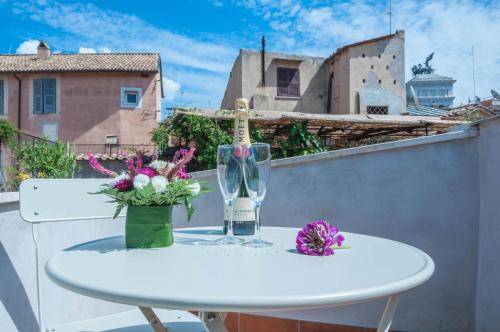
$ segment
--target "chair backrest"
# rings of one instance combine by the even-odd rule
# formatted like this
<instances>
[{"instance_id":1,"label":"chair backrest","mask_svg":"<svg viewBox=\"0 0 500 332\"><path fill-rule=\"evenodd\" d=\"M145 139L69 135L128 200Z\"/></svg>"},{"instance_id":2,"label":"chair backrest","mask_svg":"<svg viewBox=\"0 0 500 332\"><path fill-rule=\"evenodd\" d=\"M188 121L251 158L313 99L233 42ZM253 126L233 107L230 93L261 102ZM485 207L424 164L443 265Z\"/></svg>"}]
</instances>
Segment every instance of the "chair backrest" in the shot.
<instances>
[{"instance_id":1,"label":"chair backrest","mask_svg":"<svg viewBox=\"0 0 500 332\"><path fill-rule=\"evenodd\" d=\"M20 190L20 213L23 220L33 223L52 222L72 220L93 219L108 218L114 215L116 207L116 203L112 203L110 198L104 195L90 194L97 192L102 184L109 182L111 179L29 179L21 183ZM126 209L123 209L120 216L124 216Z\"/></svg>"}]
</instances>

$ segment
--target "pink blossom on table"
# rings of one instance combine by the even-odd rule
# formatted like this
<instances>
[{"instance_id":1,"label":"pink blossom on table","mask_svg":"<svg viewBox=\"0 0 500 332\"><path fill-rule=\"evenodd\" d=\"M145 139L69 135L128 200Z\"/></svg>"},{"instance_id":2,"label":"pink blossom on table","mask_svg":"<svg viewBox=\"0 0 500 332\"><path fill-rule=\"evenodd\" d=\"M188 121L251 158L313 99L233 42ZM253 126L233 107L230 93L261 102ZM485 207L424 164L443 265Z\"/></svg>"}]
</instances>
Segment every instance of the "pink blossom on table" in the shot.
<instances>
[{"instance_id":1,"label":"pink blossom on table","mask_svg":"<svg viewBox=\"0 0 500 332\"><path fill-rule=\"evenodd\" d=\"M133 183L131 180L127 179L121 179L115 184L114 184L113 188L115 188L119 190L120 191L126 191L132 189L133 185Z\"/></svg>"},{"instance_id":2,"label":"pink blossom on table","mask_svg":"<svg viewBox=\"0 0 500 332\"><path fill-rule=\"evenodd\" d=\"M159 174L157 172L154 168L147 166L144 167L136 169L136 173L139 174L143 174L149 176L150 178L155 176Z\"/></svg>"},{"instance_id":3,"label":"pink blossom on table","mask_svg":"<svg viewBox=\"0 0 500 332\"><path fill-rule=\"evenodd\" d=\"M339 234L339 230L328 222L323 220L315 221L308 224L298 232L296 240L296 248L299 253L316 256L328 256L334 254L333 245L341 246L345 239L343 235Z\"/></svg>"},{"instance_id":4,"label":"pink blossom on table","mask_svg":"<svg viewBox=\"0 0 500 332\"><path fill-rule=\"evenodd\" d=\"M97 159L93 154L89 153L87 155L91 168L98 172L98 173L111 177L115 177L119 175L115 172L110 170L101 165Z\"/></svg>"}]
</instances>

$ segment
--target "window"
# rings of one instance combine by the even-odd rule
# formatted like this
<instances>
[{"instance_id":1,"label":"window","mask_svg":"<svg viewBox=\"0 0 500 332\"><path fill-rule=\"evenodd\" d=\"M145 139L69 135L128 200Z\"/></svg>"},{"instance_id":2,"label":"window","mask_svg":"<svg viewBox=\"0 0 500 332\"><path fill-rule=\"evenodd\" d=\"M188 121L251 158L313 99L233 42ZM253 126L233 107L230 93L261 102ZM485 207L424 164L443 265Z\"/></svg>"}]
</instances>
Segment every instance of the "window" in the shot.
<instances>
[{"instance_id":1,"label":"window","mask_svg":"<svg viewBox=\"0 0 500 332\"><path fill-rule=\"evenodd\" d=\"M378 80L378 83L381 84L382 82L382 80Z\"/></svg>"},{"instance_id":2,"label":"window","mask_svg":"<svg viewBox=\"0 0 500 332\"><path fill-rule=\"evenodd\" d=\"M362 82L365 83L366 83L366 79L362 79Z\"/></svg>"},{"instance_id":3,"label":"window","mask_svg":"<svg viewBox=\"0 0 500 332\"><path fill-rule=\"evenodd\" d=\"M372 114L387 115L388 113L388 106L367 106L367 114Z\"/></svg>"},{"instance_id":4,"label":"window","mask_svg":"<svg viewBox=\"0 0 500 332\"><path fill-rule=\"evenodd\" d=\"M277 68L277 96L294 97L300 97L300 78L298 69L292 68Z\"/></svg>"},{"instance_id":5,"label":"window","mask_svg":"<svg viewBox=\"0 0 500 332\"><path fill-rule=\"evenodd\" d=\"M375 66L371 65L371 69L374 69L374 67Z\"/></svg>"},{"instance_id":6,"label":"window","mask_svg":"<svg viewBox=\"0 0 500 332\"><path fill-rule=\"evenodd\" d=\"M381 58L381 54L378 54L378 58Z\"/></svg>"},{"instance_id":7,"label":"window","mask_svg":"<svg viewBox=\"0 0 500 332\"><path fill-rule=\"evenodd\" d=\"M393 84L396 85L397 81L396 83L396 80L393 80Z\"/></svg>"},{"instance_id":8,"label":"window","mask_svg":"<svg viewBox=\"0 0 500 332\"><path fill-rule=\"evenodd\" d=\"M362 57L365 58L365 54L363 53L362 52Z\"/></svg>"},{"instance_id":9,"label":"window","mask_svg":"<svg viewBox=\"0 0 500 332\"><path fill-rule=\"evenodd\" d=\"M393 59L396 59L396 55L393 55Z\"/></svg>"},{"instance_id":10,"label":"window","mask_svg":"<svg viewBox=\"0 0 500 332\"><path fill-rule=\"evenodd\" d=\"M390 69L389 68L388 64L387 66L386 64L386 70Z\"/></svg>"},{"instance_id":11,"label":"window","mask_svg":"<svg viewBox=\"0 0 500 332\"><path fill-rule=\"evenodd\" d=\"M122 87L121 90L121 107L126 108L138 108L142 107L142 88Z\"/></svg>"},{"instance_id":12,"label":"window","mask_svg":"<svg viewBox=\"0 0 500 332\"><path fill-rule=\"evenodd\" d=\"M0 80L0 115L4 115L5 114L4 105L4 98L5 100L4 91L4 81L2 80Z\"/></svg>"},{"instance_id":13,"label":"window","mask_svg":"<svg viewBox=\"0 0 500 332\"><path fill-rule=\"evenodd\" d=\"M56 79L46 78L41 79L33 79L33 113L38 114L56 113Z\"/></svg>"}]
</instances>

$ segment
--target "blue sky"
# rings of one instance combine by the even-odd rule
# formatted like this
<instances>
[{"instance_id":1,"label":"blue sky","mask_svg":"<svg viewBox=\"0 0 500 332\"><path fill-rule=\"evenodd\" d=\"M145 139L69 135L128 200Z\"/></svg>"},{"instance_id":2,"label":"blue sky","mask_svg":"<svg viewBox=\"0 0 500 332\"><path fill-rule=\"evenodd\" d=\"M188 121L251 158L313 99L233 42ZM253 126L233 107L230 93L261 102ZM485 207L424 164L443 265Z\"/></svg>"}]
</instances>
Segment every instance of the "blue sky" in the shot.
<instances>
[{"instance_id":1,"label":"blue sky","mask_svg":"<svg viewBox=\"0 0 500 332\"><path fill-rule=\"evenodd\" d=\"M0 16L2 20L0 53L31 53L36 46L36 40L46 40L53 50L65 52L104 52L149 51L160 52L162 57L166 102L169 106L206 107L219 108L231 66L240 48L258 49L261 35L267 35L269 50L321 56L327 56L345 44L388 33L388 1L358 0L349 1L249 0L119 1L115 0L89 1L38 0L16 1L0 0ZM464 0L393 0L393 29L404 29L406 33L406 77L411 77L410 67L415 63L422 62L429 53L436 52L433 63L438 73L456 78L455 92L457 105L473 96L471 47L474 46L476 58L476 94L481 97L489 97L491 87L500 91L500 3L492 1Z\"/></svg>"}]
</instances>

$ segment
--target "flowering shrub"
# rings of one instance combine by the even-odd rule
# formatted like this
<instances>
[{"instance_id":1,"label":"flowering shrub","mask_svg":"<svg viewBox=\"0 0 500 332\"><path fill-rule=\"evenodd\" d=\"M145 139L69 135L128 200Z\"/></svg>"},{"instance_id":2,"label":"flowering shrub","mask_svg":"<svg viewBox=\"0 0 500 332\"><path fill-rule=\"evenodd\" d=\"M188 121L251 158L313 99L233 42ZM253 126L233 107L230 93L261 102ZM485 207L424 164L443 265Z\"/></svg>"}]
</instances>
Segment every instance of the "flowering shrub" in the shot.
<instances>
[{"instance_id":1,"label":"flowering shrub","mask_svg":"<svg viewBox=\"0 0 500 332\"><path fill-rule=\"evenodd\" d=\"M195 149L191 148L190 150L182 150L178 151L171 162L162 161L155 158L148 164L144 164L143 160L144 154L138 151L136 158L129 158L125 160L127 169L119 174L103 167L93 155L89 154L88 156L91 167L98 172L112 178L108 184L104 184L96 194L105 194L112 198L114 202L118 203L114 218L118 216L121 210L126 206L161 206L183 204L186 206L188 213L188 221L191 217L193 212L192 199L196 197L201 193L207 191L207 188L203 188L200 182L189 177L186 171L186 164L193 158Z\"/></svg>"},{"instance_id":2,"label":"flowering shrub","mask_svg":"<svg viewBox=\"0 0 500 332\"><path fill-rule=\"evenodd\" d=\"M299 253L315 256L328 256L334 254L333 246L337 244L337 249L342 249L342 243L345 239L343 235L339 234L339 230L328 222L323 220L315 221L308 224L302 229L298 233L296 240L296 248Z\"/></svg>"}]
</instances>

